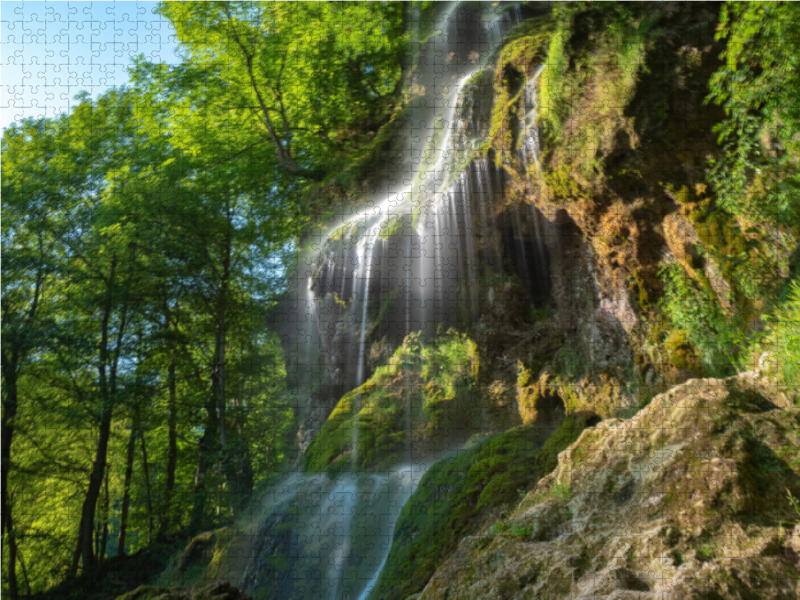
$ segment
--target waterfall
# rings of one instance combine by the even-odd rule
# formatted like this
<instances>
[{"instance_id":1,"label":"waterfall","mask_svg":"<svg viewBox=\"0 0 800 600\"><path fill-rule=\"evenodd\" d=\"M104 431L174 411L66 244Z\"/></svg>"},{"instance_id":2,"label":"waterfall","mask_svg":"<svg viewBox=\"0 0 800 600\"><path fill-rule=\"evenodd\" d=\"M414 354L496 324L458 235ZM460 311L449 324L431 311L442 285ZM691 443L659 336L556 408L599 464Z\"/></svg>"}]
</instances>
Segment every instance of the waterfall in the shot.
<instances>
[{"instance_id":1,"label":"waterfall","mask_svg":"<svg viewBox=\"0 0 800 600\"><path fill-rule=\"evenodd\" d=\"M402 507L412 495L430 464L424 462L399 466L388 474L344 474L333 477L323 474L312 475L292 474L261 501L272 505L269 515L260 522L252 524L249 532L253 537L250 560L241 582L243 588L253 593L266 589L268 598L292 599L296 598L333 600L367 598L376 583L387 557L395 526Z\"/></svg>"},{"instance_id":2,"label":"waterfall","mask_svg":"<svg viewBox=\"0 0 800 600\"><path fill-rule=\"evenodd\" d=\"M412 75L414 85L407 126L398 142L399 159L387 169L382 193L365 198L363 207L350 217L344 209L329 222L329 229L311 237L297 262L296 312L289 312L286 338L295 323L302 342L286 366L297 370L300 388L306 388L321 415L345 393L361 385L370 377L369 348L376 325L385 325L387 340L395 346L414 330L429 340L439 327L467 325L481 315L487 289L509 263L527 281L531 276L530 260L542 260L544 248L531 249L524 239L532 229L541 245L535 213L530 221L513 204L504 223L512 240L501 239L495 202L501 200L502 179L493 163L476 152L488 128L468 109L467 94L473 94L504 36L522 17L519 5L497 5L479 11L473 3L436 4L435 33L421 44ZM289 474L259 501L266 516L248 525L253 538L251 554L241 586L256 597L285 598L367 599L377 581L388 555L396 519L427 469L446 454L440 450L404 450L407 462L386 473ZM522 116L520 152L525 164L539 159L535 121L535 80L540 68L525 88L523 101L532 105ZM358 457L358 427L354 422L350 448L342 448ZM412 11L412 28L422 33L421 12L417 6ZM305 448L314 428L299 433ZM406 407L406 427L412 431L411 409Z\"/></svg>"},{"instance_id":3,"label":"waterfall","mask_svg":"<svg viewBox=\"0 0 800 600\"><path fill-rule=\"evenodd\" d=\"M520 132L519 154L526 174L527 190L529 196L535 197L540 187L540 158L541 157L538 127L538 107L536 81L545 69L545 65L539 65L524 87L522 116L520 120ZM541 218L538 210L532 202L530 207L533 237L536 245L535 260L538 274L548 274L547 256L542 231ZM533 166L533 175L530 173Z\"/></svg>"}]
</instances>

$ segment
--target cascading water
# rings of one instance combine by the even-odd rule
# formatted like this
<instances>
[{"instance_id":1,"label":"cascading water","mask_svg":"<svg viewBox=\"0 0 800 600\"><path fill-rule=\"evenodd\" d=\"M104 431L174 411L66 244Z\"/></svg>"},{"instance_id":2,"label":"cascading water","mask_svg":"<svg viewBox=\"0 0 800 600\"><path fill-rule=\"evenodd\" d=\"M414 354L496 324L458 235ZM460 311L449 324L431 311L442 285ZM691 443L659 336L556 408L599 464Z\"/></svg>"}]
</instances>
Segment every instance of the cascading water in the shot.
<instances>
[{"instance_id":1,"label":"cascading water","mask_svg":"<svg viewBox=\"0 0 800 600\"><path fill-rule=\"evenodd\" d=\"M290 599L296 598L365 599L377 580L391 544L394 525L402 507L411 496L426 470L425 464L401 465L388 474L342 474L337 476L292 474L263 499L262 504L270 504L270 512L264 520L257 524L251 548L251 558L240 585L255 597Z\"/></svg>"},{"instance_id":2,"label":"cascading water","mask_svg":"<svg viewBox=\"0 0 800 600\"><path fill-rule=\"evenodd\" d=\"M520 134L519 153L526 175L528 194L535 195L539 187L540 169L540 155L539 134L537 125L538 109L536 81L546 67L542 65L537 67L525 86L523 96L523 107L520 122ZM536 245L535 259L537 263L537 273L547 276L546 251L543 239L539 213L533 204L530 205L532 230ZM533 166L533 174L530 173Z\"/></svg>"},{"instance_id":3,"label":"cascading water","mask_svg":"<svg viewBox=\"0 0 800 600\"><path fill-rule=\"evenodd\" d=\"M339 216L305 253L297 269L295 310L289 313L299 340L287 353L287 371L298 373L297 386L308 390L309 407L304 426L312 433L299 435L303 451L338 398L361 385L369 375L369 344L382 338L395 347L413 330L429 341L440 328L472 324L493 300L492 284L503 271L504 262L513 264L523 282L531 277L530 261L544 261L544 252L525 241L523 218L515 204L510 212L509 236L502 237L495 200L502 198L503 179L491 161L477 155L489 129L491 106L491 61L504 36L522 17L519 5L437 4L433 23L422 23L419 7L412 9L412 26L420 43L411 78L412 99L396 162L387 169L381 196L366 199L366 207L352 217ZM405 462L387 473L293 474L284 478L260 502L266 516L255 515L252 522L253 546L241 586L255 598L367 598L388 556L397 517L429 466L446 455L443 447L411 448L408 441ZM522 116L520 151L525 161L538 160L534 107ZM358 429L354 424L351 452L357 465ZM536 102L533 82L523 96ZM406 426L411 430L410 409L406 409Z\"/></svg>"}]
</instances>

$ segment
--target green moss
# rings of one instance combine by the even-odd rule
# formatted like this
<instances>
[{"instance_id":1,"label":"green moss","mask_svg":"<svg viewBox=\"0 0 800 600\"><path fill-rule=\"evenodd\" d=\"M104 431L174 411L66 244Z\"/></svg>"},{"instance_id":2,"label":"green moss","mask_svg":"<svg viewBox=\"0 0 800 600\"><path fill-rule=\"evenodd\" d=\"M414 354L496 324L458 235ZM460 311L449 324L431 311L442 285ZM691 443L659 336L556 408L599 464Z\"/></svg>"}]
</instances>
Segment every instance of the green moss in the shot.
<instances>
[{"instance_id":1,"label":"green moss","mask_svg":"<svg viewBox=\"0 0 800 600\"><path fill-rule=\"evenodd\" d=\"M651 44L647 34L660 16L659 10L644 11L639 7L630 9L618 6L602 7L575 5L558 5L555 11L555 30L549 42L545 69L539 79L539 117L543 126L545 175L552 196L560 201L581 195L588 199L587 191L596 192L593 184L605 174L612 175L606 166L608 154L615 145L617 132L627 133L626 108L634 97L639 77L644 69L646 53Z\"/></svg>"},{"instance_id":2,"label":"green moss","mask_svg":"<svg viewBox=\"0 0 800 600\"><path fill-rule=\"evenodd\" d=\"M381 239L388 239L392 237L404 235L409 233L411 225L402 215L399 215L388 219L381 224L381 229L378 237Z\"/></svg>"},{"instance_id":3,"label":"green moss","mask_svg":"<svg viewBox=\"0 0 800 600\"><path fill-rule=\"evenodd\" d=\"M250 598L226 581L217 581L200 588L164 588L149 586L141 586L135 590L117 598L117 600L246 600Z\"/></svg>"},{"instance_id":4,"label":"green moss","mask_svg":"<svg viewBox=\"0 0 800 600\"><path fill-rule=\"evenodd\" d=\"M353 233L352 231L355 224L354 222L348 222L343 225L335 230L328 238L329 240L334 241L342 241L346 243L350 242L345 238L349 238Z\"/></svg>"},{"instance_id":5,"label":"green moss","mask_svg":"<svg viewBox=\"0 0 800 600\"><path fill-rule=\"evenodd\" d=\"M553 199L557 201L570 200L574 200L581 197L581 188L572 175L572 168L570 164L566 163L561 163L548 170L544 171L544 178L551 192Z\"/></svg>"},{"instance_id":6,"label":"green moss","mask_svg":"<svg viewBox=\"0 0 800 600\"><path fill-rule=\"evenodd\" d=\"M561 131L561 122L556 103L559 97L563 92L559 87L559 83L566 71L568 62L565 53L564 43L566 35L563 28L559 28L550 39L547 50L547 66L538 79L539 86L538 90L539 114L549 122L551 131Z\"/></svg>"},{"instance_id":7,"label":"green moss","mask_svg":"<svg viewBox=\"0 0 800 600\"><path fill-rule=\"evenodd\" d=\"M231 577L239 569L243 569L249 542L249 537L241 534L243 532L231 527L225 527L201 533L194 537L171 563L170 567L159 576L157 584L167 586L193 586L207 581ZM238 556L242 564L235 564Z\"/></svg>"},{"instance_id":8,"label":"green moss","mask_svg":"<svg viewBox=\"0 0 800 600\"><path fill-rule=\"evenodd\" d=\"M547 58L547 49L553 33L555 24L550 17L536 18L529 19L513 30L505 39L499 56L498 65L504 65L511 64L522 67L528 67L543 64Z\"/></svg>"},{"instance_id":9,"label":"green moss","mask_svg":"<svg viewBox=\"0 0 800 600\"><path fill-rule=\"evenodd\" d=\"M352 467L384 469L395 463L410 434L420 443L436 435L438 439L453 432L478 425L477 417L469 410L471 398L477 388L478 356L477 345L463 334L451 330L429 343L424 343L419 333L411 333L396 351L386 366L379 367L365 384L343 396L308 450L304 467L311 472L347 470ZM407 416L415 425L413 431L406 432Z\"/></svg>"},{"instance_id":10,"label":"green moss","mask_svg":"<svg viewBox=\"0 0 800 600\"><path fill-rule=\"evenodd\" d=\"M529 19L518 27L507 37L496 63L494 83L494 95L488 140L487 145L491 145L500 151L496 155L496 161L502 161L504 153L516 147L518 135L518 104L523 92L527 74L535 67L546 62L546 49L553 31L553 23L549 18Z\"/></svg>"},{"instance_id":11,"label":"green moss","mask_svg":"<svg viewBox=\"0 0 800 600\"><path fill-rule=\"evenodd\" d=\"M151 600L163 594L165 590L163 588L159 588L152 586L140 586L135 590L118 597L117 600Z\"/></svg>"},{"instance_id":12,"label":"green moss","mask_svg":"<svg viewBox=\"0 0 800 600\"><path fill-rule=\"evenodd\" d=\"M369 332L370 337L373 334L375 329L384 323L384 319L391 305L393 304L397 297L397 293L395 290L391 290L380 299L380 304L377 311L370 311L369 317L373 324Z\"/></svg>"},{"instance_id":13,"label":"green moss","mask_svg":"<svg viewBox=\"0 0 800 600\"><path fill-rule=\"evenodd\" d=\"M422 480L418 489L403 509L397 524L392 548L378 585L378 596L392 600L406 597L421 590L435 570L456 547L461 538L478 530L487 516L498 513L502 508L519 499L520 491L529 489L542 477L556 468L558 454L575 441L586 426L592 422L592 415L568 415L548 438L549 431L530 426L519 427L484 441L473 448L435 464ZM526 531L512 532L511 535L526 536Z\"/></svg>"}]
</instances>

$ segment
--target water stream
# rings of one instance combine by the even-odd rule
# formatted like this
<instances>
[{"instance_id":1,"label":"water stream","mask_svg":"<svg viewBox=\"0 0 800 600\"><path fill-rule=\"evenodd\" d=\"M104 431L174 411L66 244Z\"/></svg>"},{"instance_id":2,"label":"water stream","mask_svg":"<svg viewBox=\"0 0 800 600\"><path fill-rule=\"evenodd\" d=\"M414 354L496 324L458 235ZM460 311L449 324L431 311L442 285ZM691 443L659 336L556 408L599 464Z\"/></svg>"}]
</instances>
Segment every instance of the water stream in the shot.
<instances>
[{"instance_id":1,"label":"water stream","mask_svg":"<svg viewBox=\"0 0 800 600\"><path fill-rule=\"evenodd\" d=\"M491 108L491 61L505 35L523 18L518 4L437 4L432 23L426 23L418 7L412 9L411 23L420 44L412 74L412 100L398 148L397 160L385 166L384 186L354 215L343 210L303 253L296 275L296 302L290 319L297 342L288 354L287 371L298 373L297 387L308 390L309 404L322 420L339 397L363 383L370 375L369 345L382 338L395 347L409 332L418 331L428 340L439 328L472 324L493 301L492 284L510 265L531 288L547 269L536 210L511 205L500 224L496 202L503 198L503 180L492 161L477 152L488 131ZM415 450L414 459L386 473L288 474L260 502L265 514L253 521L253 544L241 587L255 598L303 599L367 599L387 558L397 517L429 466L445 456L445 450ZM518 149L524 165L539 163L535 82L539 69L524 88Z\"/></svg>"},{"instance_id":2,"label":"water stream","mask_svg":"<svg viewBox=\"0 0 800 600\"><path fill-rule=\"evenodd\" d=\"M387 557L395 523L402 507L410 497L429 466L425 461L414 464L402 465L390 473L348 473L335 476L300 474L291 474L261 502L271 504L271 512L260 524L251 549L252 560L248 564L241 585L255 597L288 599L293 598L323 599L366 598L373 586Z\"/></svg>"}]
</instances>

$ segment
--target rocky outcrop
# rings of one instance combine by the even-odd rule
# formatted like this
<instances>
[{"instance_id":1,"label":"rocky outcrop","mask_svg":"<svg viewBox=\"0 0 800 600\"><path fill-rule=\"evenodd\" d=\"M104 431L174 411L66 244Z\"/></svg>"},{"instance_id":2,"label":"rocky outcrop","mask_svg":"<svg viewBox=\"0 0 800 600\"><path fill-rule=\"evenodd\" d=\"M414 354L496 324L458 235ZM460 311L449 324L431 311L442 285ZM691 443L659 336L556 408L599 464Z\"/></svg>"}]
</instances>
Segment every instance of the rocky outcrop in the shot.
<instances>
[{"instance_id":1,"label":"rocky outcrop","mask_svg":"<svg viewBox=\"0 0 800 600\"><path fill-rule=\"evenodd\" d=\"M172 586L184 594L189 594L190 587L194 593L201 589L205 589L211 582L238 582L242 576L251 544L251 536L240 530L233 527L222 527L218 529L200 533L193 537L180 553L173 556L168 562L164 571L149 582L156 586L164 586L164 590L158 593L166 593L166 586ZM239 596L220 595L219 600L238 600ZM207 597L217 599L215 595L197 596L197 600L203 600ZM176 600L195 598L194 596L175 596ZM132 596L130 600L134 599L139 600L140 596ZM154 586L153 590L162 590ZM172 599L172 595L163 597ZM151 598L145 595L140 598ZM151 596L156 599L162 596Z\"/></svg>"},{"instance_id":2,"label":"rocky outcrop","mask_svg":"<svg viewBox=\"0 0 800 600\"><path fill-rule=\"evenodd\" d=\"M800 593L800 504L800 410L755 372L726 379L693 379L657 397L630 420L608 419L587 430L559 456L557 469L534 486L508 517L484 529L481 535L463 539L457 551L439 568L418 598L529 598L546 599L633 598L662 600L692 598L797 598Z\"/></svg>"},{"instance_id":3,"label":"rocky outcrop","mask_svg":"<svg viewBox=\"0 0 800 600\"><path fill-rule=\"evenodd\" d=\"M217 581L206 586L199 588L162 588L150 586L142 586L134 591L119 597L118 600L251 600L251 597L243 593L227 582Z\"/></svg>"}]
</instances>

